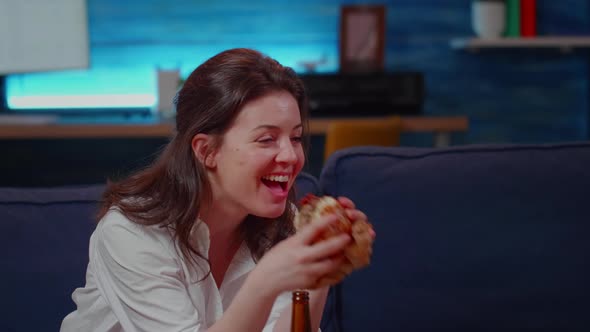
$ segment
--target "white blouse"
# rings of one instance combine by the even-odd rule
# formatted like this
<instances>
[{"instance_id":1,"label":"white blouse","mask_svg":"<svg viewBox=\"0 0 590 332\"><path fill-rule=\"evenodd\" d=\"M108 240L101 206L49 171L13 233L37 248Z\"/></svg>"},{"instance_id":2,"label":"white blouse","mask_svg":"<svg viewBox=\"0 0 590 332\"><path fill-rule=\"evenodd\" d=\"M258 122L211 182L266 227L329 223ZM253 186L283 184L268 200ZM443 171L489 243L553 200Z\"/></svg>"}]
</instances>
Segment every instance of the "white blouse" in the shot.
<instances>
[{"instance_id":1,"label":"white blouse","mask_svg":"<svg viewBox=\"0 0 590 332\"><path fill-rule=\"evenodd\" d=\"M77 305L77 310L66 316L62 323L60 332L76 331L103 332L124 331L128 332L143 331L204 331L220 318L239 290L255 263L247 246L243 243L231 262L219 290L212 274L200 281L208 272L208 265L202 260L197 268L185 264L168 228L159 226L143 226L130 221L118 210L111 210L98 225L90 239L89 256L85 287L76 289L71 297ZM263 332L271 331L281 313L291 302L290 293L284 293L276 299ZM193 233L198 243L198 250L207 258L209 246L209 230L205 223L199 222Z\"/></svg>"}]
</instances>

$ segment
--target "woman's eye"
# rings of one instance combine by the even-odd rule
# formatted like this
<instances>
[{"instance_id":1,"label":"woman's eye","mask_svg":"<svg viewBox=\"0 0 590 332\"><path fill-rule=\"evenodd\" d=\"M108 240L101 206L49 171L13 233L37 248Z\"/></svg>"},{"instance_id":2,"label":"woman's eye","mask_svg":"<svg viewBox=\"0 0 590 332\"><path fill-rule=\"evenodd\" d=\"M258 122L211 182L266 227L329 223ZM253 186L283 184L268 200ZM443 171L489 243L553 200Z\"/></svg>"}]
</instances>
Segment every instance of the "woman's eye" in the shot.
<instances>
[{"instance_id":1,"label":"woman's eye","mask_svg":"<svg viewBox=\"0 0 590 332\"><path fill-rule=\"evenodd\" d=\"M302 142L302 137L300 136L294 136L296 137L292 137L291 140L294 142L298 142L298 143Z\"/></svg>"},{"instance_id":2,"label":"woman's eye","mask_svg":"<svg viewBox=\"0 0 590 332\"><path fill-rule=\"evenodd\" d=\"M257 141L260 143L270 143L274 141L274 138L270 137L264 137L266 138L262 138Z\"/></svg>"}]
</instances>

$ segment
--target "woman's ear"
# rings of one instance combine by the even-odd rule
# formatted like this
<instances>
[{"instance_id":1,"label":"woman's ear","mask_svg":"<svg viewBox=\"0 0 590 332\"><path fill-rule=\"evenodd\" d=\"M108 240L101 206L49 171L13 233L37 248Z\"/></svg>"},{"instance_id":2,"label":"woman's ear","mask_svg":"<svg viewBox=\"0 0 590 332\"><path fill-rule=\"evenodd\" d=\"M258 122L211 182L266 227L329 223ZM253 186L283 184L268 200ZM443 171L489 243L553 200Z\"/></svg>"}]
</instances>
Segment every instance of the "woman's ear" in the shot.
<instances>
[{"instance_id":1,"label":"woman's ear","mask_svg":"<svg viewBox=\"0 0 590 332\"><path fill-rule=\"evenodd\" d=\"M216 166L215 159L213 156L214 152L212 148L213 148L213 139L210 135L199 133L192 138L191 145L192 151L195 156L204 166L208 168L212 168Z\"/></svg>"}]
</instances>

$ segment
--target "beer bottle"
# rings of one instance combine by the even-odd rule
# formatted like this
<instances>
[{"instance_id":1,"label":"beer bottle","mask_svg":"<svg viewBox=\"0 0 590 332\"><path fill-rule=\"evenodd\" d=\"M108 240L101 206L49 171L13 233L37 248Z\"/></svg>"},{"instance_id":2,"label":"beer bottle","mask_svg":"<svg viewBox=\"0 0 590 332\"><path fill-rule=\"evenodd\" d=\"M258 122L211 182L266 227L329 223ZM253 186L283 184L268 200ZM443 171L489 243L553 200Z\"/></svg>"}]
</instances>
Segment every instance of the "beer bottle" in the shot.
<instances>
[{"instance_id":1,"label":"beer bottle","mask_svg":"<svg viewBox=\"0 0 590 332\"><path fill-rule=\"evenodd\" d=\"M291 332L311 332L310 310L309 305L309 292L301 290L297 290L292 293L292 307L291 328Z\"/></svg>"}]
</instances>

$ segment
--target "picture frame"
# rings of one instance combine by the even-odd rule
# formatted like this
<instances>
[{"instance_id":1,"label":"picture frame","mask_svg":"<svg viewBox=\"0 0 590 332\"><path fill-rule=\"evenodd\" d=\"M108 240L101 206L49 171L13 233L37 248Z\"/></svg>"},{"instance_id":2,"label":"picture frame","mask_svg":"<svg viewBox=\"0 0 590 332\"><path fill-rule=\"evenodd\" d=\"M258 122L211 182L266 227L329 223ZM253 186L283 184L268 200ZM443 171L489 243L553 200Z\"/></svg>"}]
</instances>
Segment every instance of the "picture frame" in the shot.
<instances>
[{"instance_id":1,"label":"picture frame","mask_svg":"<svg viewBox=\"0 0 590 332\"><path fill-rule=\"evenodd\" d=\"M356 72L375 72L384 70L385 34L385 21L386 7L383 5L345 5L341 7L340 28L340 41L339 59L340 71L345 73Z\"/></svg>"}]
</instances>

